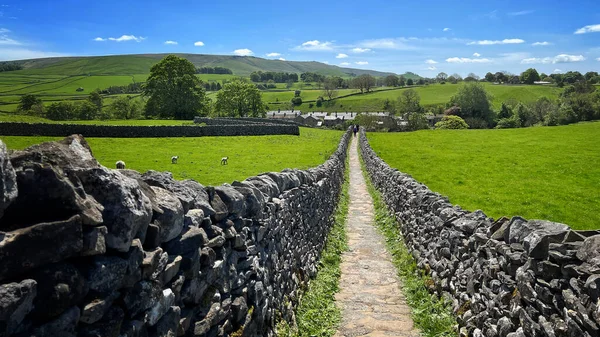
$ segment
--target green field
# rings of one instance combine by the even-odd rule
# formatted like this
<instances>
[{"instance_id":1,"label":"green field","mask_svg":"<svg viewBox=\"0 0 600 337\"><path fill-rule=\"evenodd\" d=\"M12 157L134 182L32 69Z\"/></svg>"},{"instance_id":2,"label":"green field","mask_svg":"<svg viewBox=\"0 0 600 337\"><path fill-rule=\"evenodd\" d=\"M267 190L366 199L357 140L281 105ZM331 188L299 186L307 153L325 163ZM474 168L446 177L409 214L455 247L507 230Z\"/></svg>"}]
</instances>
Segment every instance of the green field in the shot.
<instances>
[{"instance_id":1,"label":"green field","mask_svg":"<svg viewBox=\"0 0 600 337\"><path fill-rule=\"evenodd\" d=\"M451 202L472 211L478 209L493 217L520 215L530 219L544 219L568 224L577 229L600 229L600 150L600 122L554 127L537 127L522 129L488 130L441 130L406 133L368 133L369 140L376 153L391 166L409 174L432 190L448 196Z\"/></svg>"},{"instance_id":2,"label":"green field","mask_svg":"<svg viewBox=\"0 0 600 337\"><path fill-rule=\"evenodd\" d=\"M326 103L320 108L314 107L310 108L308 103L304 103L297 109L303 111L383 111L385 100L396 101L401 94L402 90L408 90L406 89L383 91L375 91L370 93L342 98ZM494 109L499 109L502 102L512 99L523 102L531 102L543 97L553 99L557 98L562 89L556 87L550 86L516 85L497 85L489 83L483 83L487 90L492 96L492 101ZM433 85L413 87L419 94L421 99L421 105L426 107L430 106L445 105L457 91L460 84L433 84ZM304 95L310 98L304 90L301 95L305 101ZM340 96L346 91L340 90ZM323 91L318 91L321 95Z\"/></svg>"},{"instance_id":3,"label":"green field","mask_svg":"<svg viewBox=\"0 0 600 337\"><path fill-rule=\"evenodd\" d=\"M300 136L263 136L172 138L88 138L93 154L103 165L113 168L117 160L124 160L128 168L144 172L148 170L170 171L176 179L194 179L205 185L216 185L244 179L263 172L280 171L286 168L306 169L323 163L337 148L342 132L336 131L301 128ZM22 149L33 144L59 139L51 137L23 137L5 136L1 138L7 145L9 149ZM220 165L220 159L225 156L229 156L229 165ZM174 154L180 156L178 164L171 164L171 158Z\"/></svg>"}]
</instances>

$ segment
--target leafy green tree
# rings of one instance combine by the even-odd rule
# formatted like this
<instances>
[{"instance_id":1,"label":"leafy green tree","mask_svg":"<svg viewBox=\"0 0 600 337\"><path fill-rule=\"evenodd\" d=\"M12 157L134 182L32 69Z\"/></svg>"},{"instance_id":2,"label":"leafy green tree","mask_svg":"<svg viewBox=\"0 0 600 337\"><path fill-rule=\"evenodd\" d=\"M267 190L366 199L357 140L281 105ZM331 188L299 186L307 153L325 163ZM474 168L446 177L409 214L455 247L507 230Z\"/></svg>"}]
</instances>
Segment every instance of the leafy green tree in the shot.
<instances>
[{"instance_id":1,"label":"leafy green tree","mask_svg":"<svg viewBox=\"0 0 600 337\"><path fill-rule=\"evenodd\" d=\"M416 90L412 89L402 90L402 94L398 97L396 107L396 112L402 115L409 113L419 113L423 111L423 109L420 104L420 97Z\"/></svg>"},{"instance_id":2,"label":"leafy green tree","mask_svg":"<svg viewBox=\"0 0 600 337\"><path fill-rule=\"evenodd\" d=\"M49 106L47 110L46 117L52 120L74 120L77 116L77 110L76 106L72 103L67 101L63 101L54 103Z\"/></svg>"},{"instance_id":3,"label":"leafy green tree","mask_svg":"<svg viewBox=\"0 0 600 337\"><path fill-rule=\"evenodd\" d=\"M261 93L254 84L245 82L241 80L235 80L224 85L222 89L217 94L215 109L220 115L235 117L264 117L266 110L266 106L263 102Z\"/></svg>"},{"instance_id":4,"label":"leafy green tree","mask_svg":"<svg viewBox=\"0 0 600 337\"><path fill-rule=\"evenodd\" d=\"M470 127L469 126L461 117L457 116L447 115L449 116L444 116L441 121L435 124L435 128L438 129L467 129Z\"/></svg>"},{"instance_id":5,"label":"leafy green tree","mask_svg":"<svg viewBox=\"0 0 600 337\"><path fill-rule=\"evenodd\" d=\"M485 122L489 125L492 125L494 121L494 113L491 107L491 95L487 92L482 84L478 82L470 82L460 85L457 92L452 98L449 105L457 105L460 109L460 117L466 120L469 118L479 119Z\"/></svg>"},{"instance_id":6,"label":"leafy green tree","mask_svg":"<svg viewBox=\"0 0 600 337\"><path fill-rule=\"evenodd\" d=\"M397 76L393 75L388 75L384 80L384 84L389 87L394 87L398 86L399 80Z\"/></svg>"},{"instance_id":7,"label":"leafy green tree","mask_svg":"<svg viewBox=\"0 0 600 337\"><path fill-rule=\"evenodd\" d=\"M409 131L415 131L425 129L429 129L429 124L427 119L424 113L416 112L418 113L409 113L407 116L408 127Z\"/></svg>"},{"instance_id":8,"label":"leafy green tree","mask_svg":"<svg viewBox=\"0 0 600 337\"><path fill-rule=\"evenodd\" d=\"M372 76L368 74L364 74L357 77L352 80L352 87L360 90L362 94L365 90L366 92L370 92L371 88L376 85L376 79Z\"/></svg>"},{"instance_id":9,"label":"leafy green tree","mask_svg":"<svg viewBox=\"0 0 600 337\"><path fill-rule=\"evenodd\" d=\"M96 89L89 94L87 100L95 105L98 113L100 113L102 109L103 105L103 99L100 93L100 90Z\"/></svg>"},{"instance_id":10,"label":"leafy green tree","mask_svg":"<svg viewBox=\"0 0 600 337\"><path fill-rule=\"evenodd\" d=\"M523 83L528 84L532 84L536 81L540 81L540 76L537 71L537 70L533 68L529 68L521 74L520 79Z\"/></svg>"},{"instance_id":11,"label":"leafy green tree","mask_svg":"<svg viewBox=\"0 0 600 337\"><path fill-rule=\"evenodd\" d=\"M494 75L494 79L496 82L503 83L507 81L507 75L502 72L496 72Z\"/></svg>"},{"instance_id":12,"label":"leafy green tree","mask_svg":"<svg viewBox=\"0 0 600 337\"><path fill-rule=\"evenodd\" d=\"M586 81L591 81L594 77L598 77L599 76L598 72L592 71L585 73L584 77Z\"/></svg>"},{"instance_id":13,"label":"leafy green tree","mask_svg":"<svg viewBox=\"0 0 600 337\"><path fill-rule=\"evenodd\" d=\"M408 80L407 78L406 85L410 86L414 85L414 82L412 78L409 78Z\"/></svg>"},{"instance_id":14,"label":"leafy green tree","mask_svg":"<svg viewBox=\"0 0 600 337\"><path fill-rule=\"evenodd\" d=\"M334 78L329 77L325 80L324 85L323 95L328 97L329 99L330 100L338 95L337 84L338 86L338 81Z\"/></svg>"},{"instance_id":15,"label":"leafy green tree","mask_svg":"<svg viewBox=\"0 0 600 337\"><path fill-rule=\"evenodd\" d=\"M495 78L494 74L490 73L492 72L487 72L485 76L485 80L488 82L494 82L496 78Z\"/></svg>"},{"instance_id":16,"label":"leafy green tree","mask_svg":"<svg viewBox=\"0 0 600 337\"><path fill-rule=\"evenodd\" d=\"M142 112L141 102L132 100L130 97L120 97L111 103L108 109L113 117L119 119L135 119L140 117Z\"/></svg>"},{"instance_id":17,"label":"leafy green tree","mask_svg":"<svg viewBox=\"0 0 600 337\"><path fill-rule=\"evenodd\" d=\"M291 102L292 104L297 106L302 104L303 101L301 97L293 97L291 100Z\"/></svg>"},{"instance_id":18,"label":"leafy green tree","mask_svg":"<svg viewBox=\"0 0 600 337\"><path fill-rule=\"evenodd\" d=\"M99 112L97 105L88 100L84 100L76 106L77 113L78 119L83 120L93 120L97 118L99 114L100 110Z\"/></svg>"},{"instance_id":19,"label":"leafy green tree","mask_svg":"<svg viewBox=\"0 0 600 337\"><path fill-rule=\"evenodd\" d=\"M500 112L499 112L497 117L500 119L509 118L513 116L513 112L511 107L507 104L504 101L501 106Z\"/></svg>"},{"instance_id":20,"label":"leafy green tree","mask_svg":"<svg viewBox=\"0 0 600 337\"><path fill-rule=\"evenodd\" d=\"M162 118L187 119L191 119L197 115L206 115L209 109L210 103L207 98L201 82L195 75L195 67L190 61L173 55L169 55L153 66L144 90L144 95L149 97L146 106L146 116L157 116Z\"/></svg>"},{"instance_id":21,"label":"leafy green tree","mask_svg":"<svg viewBox=\"0 0 600 337\"><path fill-rule=\"evenodd\" d=\"M437 82L445 82L447 80L448 76L445 72L440 72L436 77Z\"/></svg>"},{"instance_id":22,"label":"leafy green tree","mask_svg":"<svg viewBox=\"0 0 600 337\"><path fill-rule=\"evenodd\" d=\"M401 75L398 79L398 85L402 87L406 85L406 81L405 77Z\"/></svg>"},{"instance_id":23,"label":"leafy green tree","mask_svg":"<svg viewBox=\"0 0 600 337\"><path fill-rule=\"evenodd\" d=\"M17 109L20 112L26 112L31 110L37 105L42 103L41 99L36 96L32 94L26 94L22 96L21 95Z\"/></svg>"},{"instance_id":24,"label":"leafy green tree","mask_svg":"<svg viewBox=\"0 0 600 337\"><path fill-rule=\"evenodd\" d=\"M515 107L515 116L517 119L521 127L528 127L533 125L536 123L536 119L530 108L527 105L520 103Z\"/></svg>"}]
</instances>

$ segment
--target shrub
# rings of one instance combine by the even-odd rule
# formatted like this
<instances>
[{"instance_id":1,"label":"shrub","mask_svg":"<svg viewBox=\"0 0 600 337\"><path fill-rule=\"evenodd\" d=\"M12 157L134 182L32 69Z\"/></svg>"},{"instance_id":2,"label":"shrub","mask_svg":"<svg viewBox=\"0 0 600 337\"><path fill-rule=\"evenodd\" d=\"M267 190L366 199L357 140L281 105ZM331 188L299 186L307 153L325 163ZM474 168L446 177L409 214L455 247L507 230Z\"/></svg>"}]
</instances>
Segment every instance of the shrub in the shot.
<instances>
[{"instance_id":1,"label":"shrub","mask_svg":"<svg viewBox=\"0 0 600 337\"><path fill-rule=\"evenodd\" d=\"M470 127L469 126L461 117L457 116L449 115L451 116L444 116L441 121L435 124L435 128L438 129L467 129Z\"/></svg>"},{"instance_id":2,"label":"shrub","mask_svg":"<svg viewBox=\"0 0 600 337\"><path fill-rule=\"evenodd\" d=\"M484 120L480 118L471 117L467 117L463 119L468 125L470 129L485 129L491 126Z\"/></svg>"},{"instance_id":3,"label":"shrub","mask_svg":"<svg viewBox=\"0 0 600 337\"><path fill-rule=\"evenodd\" d=\"M302 98L300 97L294 97L293 99L292 97L291 103L295 105L301 105L302 103Z\"/></svg>"},{"instance_id":4,"label":"shrub","mask_svg":"<svg viewBox=\"0 0 600 337\"><path fill-rule=\"evenodd\" d=\"M75 105L70 102L63 101L61 102L53 103L48 107L46 115L47 118L53 120L70 120L75 119L77 115L77 111Z\"/></svg>"},{"instance_id":5,"label":"shrub","mask_svg":"<svg viewBox=\"0 0 600 337\"><path fill-rule=\"evenodd\" d=\"M97 118L98 114L99 111L97 105L93 103L90 101L86 100L80 103L79 103L77 107L76 106L78 118L82 120L92 120Z\"/></svg>"},{"instance_id":6,"label":"shrub","mask_svg":"<svg viewBox=\"0 0 600 337\"><path fill-rule=\"evenodd\" d=\"M496 128L498 129L513 128L517 128L520 126L518 120L513 116L514 117L507 118L503 118L498 121Z\"/></svg>"},{"instance_id":7,"label":"shrub","mask_svg":"<svg viewBox=\"0 0 600 337\"><path fill-rule=\"evenodd\" d=\"M321 107L323 103L324 100L323 97L319 96L316 101L316 105L317 107Z\"/></svg>"}]
</instances>

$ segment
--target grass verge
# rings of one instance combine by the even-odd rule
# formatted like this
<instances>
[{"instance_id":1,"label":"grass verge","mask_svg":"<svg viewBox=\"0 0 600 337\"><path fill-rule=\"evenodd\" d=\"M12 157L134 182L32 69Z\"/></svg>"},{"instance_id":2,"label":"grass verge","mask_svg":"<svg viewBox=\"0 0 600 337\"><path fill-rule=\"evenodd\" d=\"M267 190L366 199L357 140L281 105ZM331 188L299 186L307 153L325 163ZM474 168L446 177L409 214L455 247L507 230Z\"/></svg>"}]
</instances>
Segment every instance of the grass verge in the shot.
<instances>
[{"instance_id":1,"label":"grass verge","mask_svg":"<svg viewBox=\"0 0 600 337\"><path fill-rule=\"evenodd\" d=\"M419 269L413 257L406 247L400 230L394 217L387 208L381 197L380 193L373 187L361 157L361 167L367 184L368 190L374 202L376 226L385 239L386 248L392 257L392 261L402 282L403 292L412 311L412 318L416 326L421 332L423 336L431 337L448 336L457 336L455 327L456 323L450 304L446 301L429 292L428 286L433 284L433 280L423 271Z\"/></svg>"},{"instance_id":2,"label":"grass verge","mask_svg":"<svg viewBox=\"0 0 600 337\"><path fill-rule=\"evenodd\" d=\"M341 319L341 310L335 304L335 295L339 290L339 281L341 274L340 266L342 253L348 249L345 226L348 213L349 201L349 164L347 160L342 189L338 205L334 215L334 224L328 236L327 241L322 253L319 270L315 279L311 281L301 300L296 312L296 327L290 326L288 322L282 321L277 325L277 335L282 337L327 336L334 336Z\"/></svg>"}]
</instances>

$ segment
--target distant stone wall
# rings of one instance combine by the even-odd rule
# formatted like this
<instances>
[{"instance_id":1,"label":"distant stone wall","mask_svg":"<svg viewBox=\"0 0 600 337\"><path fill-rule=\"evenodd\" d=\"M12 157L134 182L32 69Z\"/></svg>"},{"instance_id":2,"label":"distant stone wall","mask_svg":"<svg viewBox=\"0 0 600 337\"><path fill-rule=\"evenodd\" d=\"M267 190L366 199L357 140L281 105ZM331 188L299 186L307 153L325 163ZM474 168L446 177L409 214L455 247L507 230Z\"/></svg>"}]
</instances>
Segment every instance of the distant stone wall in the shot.
<instances>
[{"instance_id":1,"label":"distant stone wall","mask_svg":"<svg viewBox=\"0 0 600 337\"><path fill-rule=\"evenodd\" d=\"M299 129L297 125L270 124L261 124L249 123L237 125L183 126L121 126L99 125L59 124L37 123L7 123L0 123L0 135L9 136L45 136L64 137L73 134L79 134L89 137L130 138L178 137L226 136L247 136L270 135L299 135Z\"/></svg>"},{"instance_id":2,"label":"distant stone wall","mask_svg":"<svg viewBox=\"0 0 600 337\"><path fill-rule=\"evenodd\" d=\"M205 187L192 180L175 181L170 174L151 171L143 174L130 170L114 170L101 166L92 155L86 141L80 136L71 136L62 141L42 144L12 153L9 159L5 145L0 141L0 336L72 337L91 336L274 336L273 327L280 318L291 322L301 292L316 273L321 251L333 222L333 213L337 204L343 181L349 134L345 133L335 153L323 165L307 170L287 170L262 174L242 181L215 187Z\"/></svg>"},{"instance_id":3,"label":"distant stone wall","mask_svg":"<svg viewBox=\"0 0 600 337\"><path fill-rule=\"evenodd\" d=\"M395 215L407 245L421 268L430 274L435 283L434 292L450 300L459 323L461 336L511 337L528 336L599 336L600 312L600 236L598 231L572 231L567 225L541 220L527 220L520 217L502 218L495 221L480 211L469 212L451 204L447 198L435 193L408 175L391 168L372 151L363 131L360 133L360 145L363 159L374 186L380 191L387 206Z\"/></svg>"},{"instance_id":4,"label":"distant stone wall","mask_svg":"<svg viewBox=\"0 0 600 337\"><path fill-rule=\"evenodd\" d=\"M288 125L298 125L298 123L292 120L287 120L264 118L242 117L229 118L227 117L217 117L213 118L207 117L194 117L194 123L204 123L207 125L237 125L260 124L265 124Z\"/></svg>"}]
</instances>

